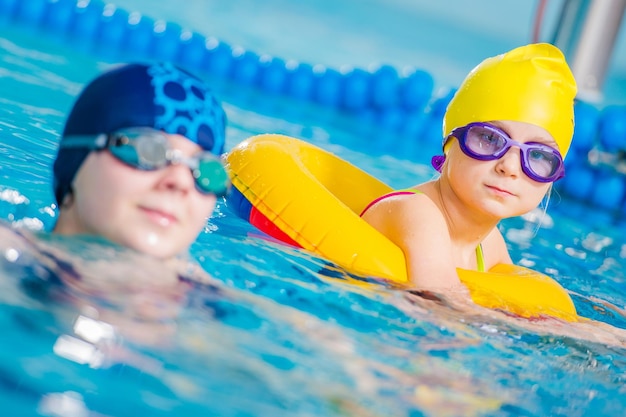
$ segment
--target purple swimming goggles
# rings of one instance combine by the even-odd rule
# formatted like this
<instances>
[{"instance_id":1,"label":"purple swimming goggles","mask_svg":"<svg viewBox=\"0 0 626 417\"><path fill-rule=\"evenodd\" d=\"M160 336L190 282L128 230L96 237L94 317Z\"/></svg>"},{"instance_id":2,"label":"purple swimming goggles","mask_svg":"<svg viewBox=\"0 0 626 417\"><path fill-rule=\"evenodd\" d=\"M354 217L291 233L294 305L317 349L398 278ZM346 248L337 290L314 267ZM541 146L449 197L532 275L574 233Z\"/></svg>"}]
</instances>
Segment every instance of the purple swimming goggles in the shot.
<instances>
[{"instance_id":1,"label":"purple swimming goggles","mask_svg":"<svg viewBox=\"0 0 626 417\"><path fill-rule=\"evenodd\" d=\"M532 142L520 143L510 138L506 133L492 124L476 122L453 130L448 137L453 136L458 139L460 147L464 154L474 159L483 161L500 159L513 146L520 148L522 171L530 178L535 181L544 183L556 181L564 176L564 165L562 157L557 150L544 144ZM434 168L440 172L446 156L433 156L431 162Z\"/></svg>"}]
</instances>

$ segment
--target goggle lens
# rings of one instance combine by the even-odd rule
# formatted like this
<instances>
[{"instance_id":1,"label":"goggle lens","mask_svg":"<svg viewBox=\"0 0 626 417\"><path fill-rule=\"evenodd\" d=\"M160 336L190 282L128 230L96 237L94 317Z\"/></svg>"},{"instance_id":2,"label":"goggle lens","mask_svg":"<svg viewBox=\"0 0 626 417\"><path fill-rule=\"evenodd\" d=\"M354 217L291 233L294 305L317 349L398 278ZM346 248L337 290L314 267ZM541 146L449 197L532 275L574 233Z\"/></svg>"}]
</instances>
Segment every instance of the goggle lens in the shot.
<instances>
[{"instance_id":1,"label":"goggle lens","mask_svg":"<svg viewBox=\"0 0 626 417\"><path fill-rule=\"evenodd\" d=\"M545 151L537 149L533 150L528 150L526 153L529 167L535 174L545 178L550 178L554 176L562 163L560 159L555 155Z\"/></svg>"},{"instance_id":2,"label":"goggle lens","mask_svg":"<svg viewBox=\"0 0 626 417\"><path fill-rule=\"evenodd\" d=\"M162 168L168 165L168 160L167 153L169 149L167 138L163 135L156 132L138 132L117 132L110 135L107 147L112 154L121 161L136 168L144 170L154 170Z\"/></svg>"},{"instance_id":3,"label":"goggle lens","mask_svg":"<svg viewBox=\"0 0 626 417\"><path fill-rule=\"evenodd\" d=\"M198 167L192 171L197 187L202 191L206 193L212 193L221 196L226 195L230 184L228 175L222 163L218 160L213 158L213 159L200 160Z\"/></svg>"}]
</instances>

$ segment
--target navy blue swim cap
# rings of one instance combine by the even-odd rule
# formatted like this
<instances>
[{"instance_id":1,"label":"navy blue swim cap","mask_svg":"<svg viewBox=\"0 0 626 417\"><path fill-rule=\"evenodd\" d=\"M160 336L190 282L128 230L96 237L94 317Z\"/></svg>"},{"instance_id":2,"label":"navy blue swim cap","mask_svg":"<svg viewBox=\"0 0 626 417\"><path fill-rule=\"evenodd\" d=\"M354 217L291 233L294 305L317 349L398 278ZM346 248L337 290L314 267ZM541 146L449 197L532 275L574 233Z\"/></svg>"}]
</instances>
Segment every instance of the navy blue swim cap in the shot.
<instances>
[{"instance_id":1,"label":"navy blue swim cap","mask_svg":"<svg viewBox=\"0 0 626 417\"><path fill-rule=\"evenodd\" d=\"M169 63L146 64L128 64L103 73L86 86L75 103L67 119L61 140L70 135L92 135L111 133L122 128L137 127L149 127L172 134L179 134L186 137L208 151L218 155L224 150L226 117L224 110L211 91L203 81L189 73ZM55 197L60 206L64 197L71 189L71 184L76 173L91 150L87 149L60 147L53 167Z\"/></svg>"}]
</instances>

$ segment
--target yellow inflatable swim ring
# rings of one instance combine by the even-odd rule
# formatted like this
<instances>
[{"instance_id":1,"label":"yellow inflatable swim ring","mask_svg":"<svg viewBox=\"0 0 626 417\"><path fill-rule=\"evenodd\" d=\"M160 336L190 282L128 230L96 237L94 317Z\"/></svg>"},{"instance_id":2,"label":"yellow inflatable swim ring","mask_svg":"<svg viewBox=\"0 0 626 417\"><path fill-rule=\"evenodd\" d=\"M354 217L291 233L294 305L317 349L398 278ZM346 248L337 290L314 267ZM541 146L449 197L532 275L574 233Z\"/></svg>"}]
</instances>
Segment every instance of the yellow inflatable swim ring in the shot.
<instances>
[{"instance_id":1,"label":"yellow inflatable swim ring","mask_svg":"<svg viewBox=\"0 0 626 417\"><path fill-rule=\"evenodd\" d=\"M231 175L235 193L240 193L251 205L254 211L248 220L254 225L285 242L294 243L333 262L349 271L402 283L408 283L405 259L402 250L359 217L359 213L374 199L394 190L387 185L348 162L307 142L281 135L265 134L246 139L227 154L227 165ZM574 322L578 317L573 303L566 290L550 277L522 267L501 264L486 272L458 269L459 277L469 289L473 301L485 307L507 311L523 318L551 316Z\"/></svg>"}]
</instances>

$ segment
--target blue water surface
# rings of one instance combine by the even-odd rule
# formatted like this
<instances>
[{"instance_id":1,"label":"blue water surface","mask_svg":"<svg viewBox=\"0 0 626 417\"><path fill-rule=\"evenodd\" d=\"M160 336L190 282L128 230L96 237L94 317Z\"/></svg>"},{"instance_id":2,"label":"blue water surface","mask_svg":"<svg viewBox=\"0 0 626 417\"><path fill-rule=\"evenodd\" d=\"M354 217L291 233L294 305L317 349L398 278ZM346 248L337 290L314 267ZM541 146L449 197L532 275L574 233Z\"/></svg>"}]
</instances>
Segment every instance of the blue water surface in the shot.
<instances>
[{"instance_id":1,"label":"blue water surface","mask_svg":"<svg viewBox=\"0 0 626 417\"><path fill-rule=\"evenodd\" d=\"M49 252L76 253L72 267L54 268L36 250L19 250L3 241L0 262L0 318L3 337L0 346L0 400L7 415L74 416L200 415L249 416L615 416L626 411L626 335L623 221L619 216L554 194L545 217L539 212L501 223L514 261L549 274L570 291L580 314L596 322L575 326L555 321L525 321L485 310L469 314L364 277L353 276L314 255L268 241L221 202L191 252L213 279L205 283L179 282L142 257L96 240L43 237ZM37 231L48 230L55 221L49 169L65 116L82 84L116 61L102 53L30 29L7 24L0 28L0 217L19 227ZM298 137L332 151L396 187L406 187L433 177L427 161L440 145L435 141L417 146L407 137L361 124L361 119L285 98L269 97L255 90L227 82L216 84L229 116L227 149L251 135L272 131ZM328 28L348 11L334 1L301 15ZM232 30L233 42L246 42L245 31L269 34L246 48L263 48L276 33L259 25ZM311 40L296 59L335 60L331 48L316 48ZM170 5L185 15L180 21L200 28L204 11L195 1L193 10ZM456 71L448 53L438 52L442 73ZM517 41L511 24L512 39L502 38L489 43L498 52ZM355 10L355 27L345 31L347 45L363 21ZM340 53L349 63L361 65L359 55ZM162 13L168 2L160 2L144 12ZM236 3L215 2L212 8L234 8ZM287 55L288 42L270 53ZM83 280L73 280L72 270L84 272ZM220 22L223 31L239 22ZM390 2L388 13L404 3ZM125 0L129 8L144 5ZM363 3L376 11L377 2ZM60 285L57 275L70 285Z\"/></svg>"}]
</instances>

